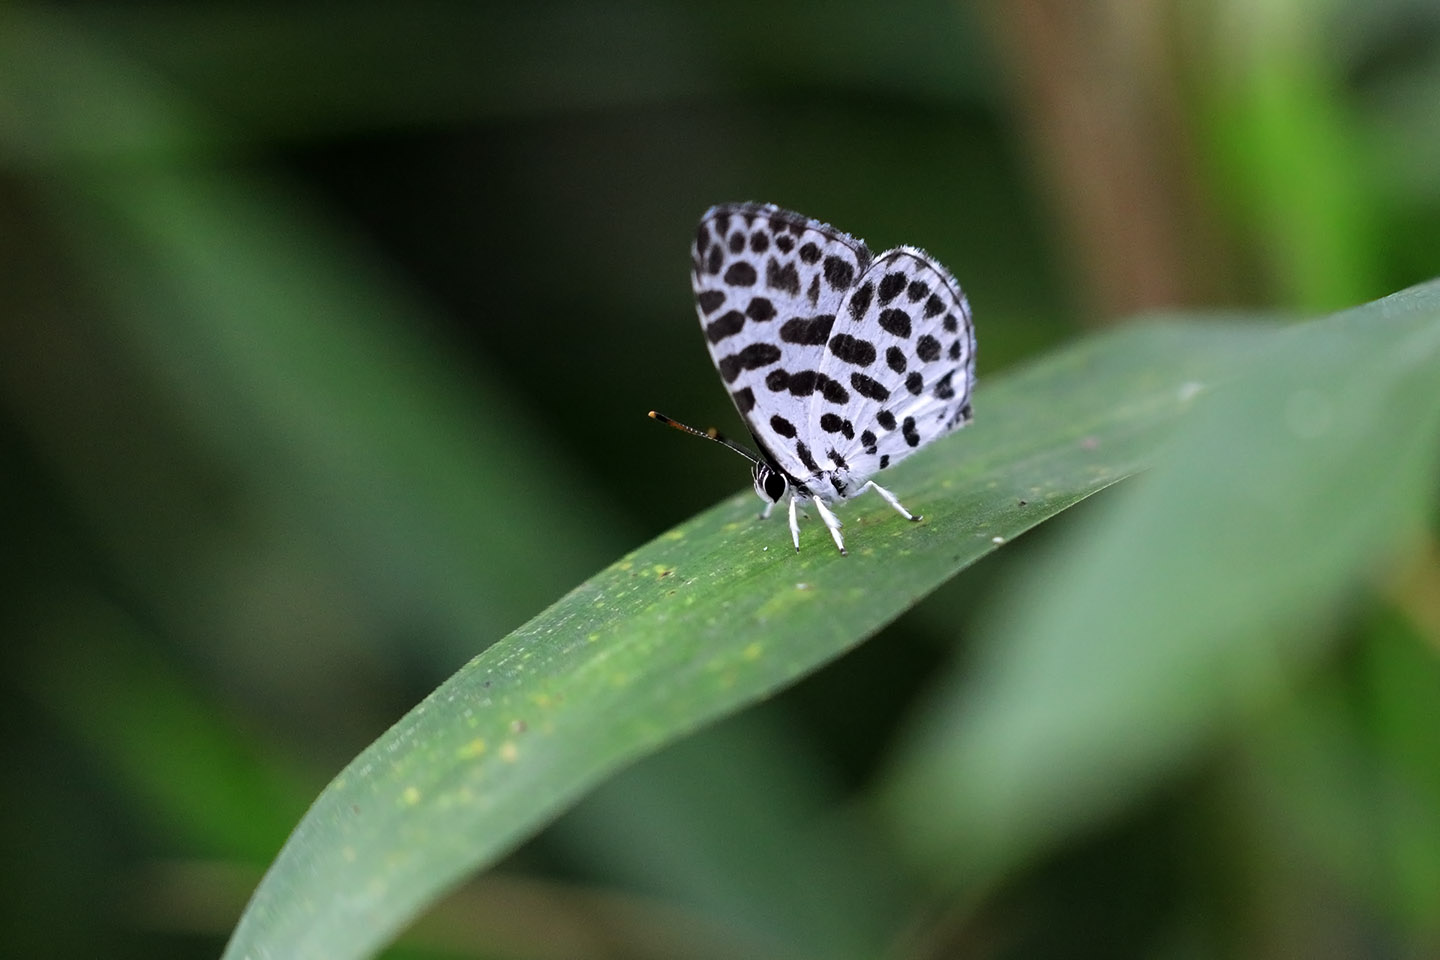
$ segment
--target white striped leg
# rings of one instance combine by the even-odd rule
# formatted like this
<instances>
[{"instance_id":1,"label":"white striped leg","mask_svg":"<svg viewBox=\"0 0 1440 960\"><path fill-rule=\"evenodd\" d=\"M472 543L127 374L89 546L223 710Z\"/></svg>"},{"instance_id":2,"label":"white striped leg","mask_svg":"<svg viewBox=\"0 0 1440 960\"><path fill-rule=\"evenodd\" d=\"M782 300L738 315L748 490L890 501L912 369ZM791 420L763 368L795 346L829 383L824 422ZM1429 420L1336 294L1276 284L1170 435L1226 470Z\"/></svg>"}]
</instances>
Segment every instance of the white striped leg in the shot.
<instances>
[{"instance_id":1,"label":"white striped leg","mask_svg":"<svg viewBox=\"0 0 1440 960\"><path fill-rule=\"evenodd\" d=\"M898 500L893 493L871 480L866 483L862 489L873 488L884 498L887 503L908 520L913 521L920 521L923 517L911 514Z\"/></svg>"},{"instance_id":2,"label":"white striped leg","mask_svg":"<svg viewBox=\"0 0 1440 960\"><path fill-rule=\"evenodd\" d=\"M797 503L798 499L793 493L790 498L789 507L789 525L792 535L793 542L797 553L799 552L799 529L797 513Z\"/></svg>"},{"instance_id":3,"label":"white striped leg","mask_svg":"<svg viewBox=\"0 0 1440 960\"><path fill-rule=\"evenodd\" d=\"M773 501L767 503L759 517L760 520L767 520L772 511L776 503Z\"/></svg>"},{"instance_id":4,"label":"white striped leg","mask_svg":"<svg viewBox=\"0 0 1440 960\"><path fill-rule=\"evenodd\" d=\"M842 523L839 519L819 498L815 498L813 502L829 530L836 545L842 555L847 554L840 531Z\"/></svg>"}]
</instances>

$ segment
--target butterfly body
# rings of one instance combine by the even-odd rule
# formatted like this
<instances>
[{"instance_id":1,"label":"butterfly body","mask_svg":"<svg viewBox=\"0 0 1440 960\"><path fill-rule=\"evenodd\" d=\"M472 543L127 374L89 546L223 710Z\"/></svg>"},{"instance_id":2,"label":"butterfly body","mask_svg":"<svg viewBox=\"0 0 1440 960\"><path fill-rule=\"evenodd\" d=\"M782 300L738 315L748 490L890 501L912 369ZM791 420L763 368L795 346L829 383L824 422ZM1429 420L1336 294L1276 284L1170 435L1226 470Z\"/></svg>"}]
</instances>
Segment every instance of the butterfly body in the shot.
<instances>
[{"instance_id":1,"label":"butterfly body","mask_svg":"<svg viewBox=\"0 0 1440 960\"><path fill-rule=\"evenodd\" d=\"M901 515L917 520L871 478L931 441L970 421L976 344L969 306L959 285L945 268L918 248L899 247L874 256L862 241L819 221L767 204L716 205L702 216L692 248L692 281L698 315L713 362L759 447L759 456L722 440L752 459L756 493L767 502L766 514L788 493L792 538L799 549L797 505L814 504L843 554L840 523L828 506L875 488Z\"/></svg>"}]
</instances>

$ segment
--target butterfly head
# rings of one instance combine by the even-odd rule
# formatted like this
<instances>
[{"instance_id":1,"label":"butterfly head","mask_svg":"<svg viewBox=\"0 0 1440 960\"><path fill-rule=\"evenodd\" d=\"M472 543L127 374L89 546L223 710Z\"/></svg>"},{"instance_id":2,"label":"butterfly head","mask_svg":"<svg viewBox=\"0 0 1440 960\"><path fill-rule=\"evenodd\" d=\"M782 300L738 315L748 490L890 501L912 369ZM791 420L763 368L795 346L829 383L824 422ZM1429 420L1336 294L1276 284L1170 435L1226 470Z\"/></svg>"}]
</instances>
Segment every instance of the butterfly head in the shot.
<instances>
[{"instance_id":1,"label":"butterfly head","mask_svg":"<svg viewBox=\"0 0 1440 960\"><path fill-rule=\"evenodd\" d=\"M773 470L762 461L757 460L752 467L752 476L756 493L762 499L772 504L777 503L784 497L789 488L789 483L783 475Z\"/></svg>"}]
</instances>

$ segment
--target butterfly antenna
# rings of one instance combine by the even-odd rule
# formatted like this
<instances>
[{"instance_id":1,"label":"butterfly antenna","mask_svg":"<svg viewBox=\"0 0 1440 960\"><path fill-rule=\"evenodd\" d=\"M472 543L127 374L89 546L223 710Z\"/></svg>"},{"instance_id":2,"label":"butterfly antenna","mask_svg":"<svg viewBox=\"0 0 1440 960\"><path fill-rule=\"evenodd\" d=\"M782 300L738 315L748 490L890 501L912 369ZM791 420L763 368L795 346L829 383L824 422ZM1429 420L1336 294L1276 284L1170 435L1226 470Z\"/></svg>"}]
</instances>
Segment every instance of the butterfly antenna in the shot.
<instances>
[{"instance_id":1,"label":"butterfly antenna","mask_svg":"<svg viewBox=\"0 0 1440 960\"><path fill-rule=\"evenodd\" d=\"M652 419L678 430L706 439L716 442L740 454L752 463L760 462L759 456L742 445L737 443L722 435L713 427L703 431L677 421L663 414L650 410L647 415Z\"/></svg>"}]
</instances>

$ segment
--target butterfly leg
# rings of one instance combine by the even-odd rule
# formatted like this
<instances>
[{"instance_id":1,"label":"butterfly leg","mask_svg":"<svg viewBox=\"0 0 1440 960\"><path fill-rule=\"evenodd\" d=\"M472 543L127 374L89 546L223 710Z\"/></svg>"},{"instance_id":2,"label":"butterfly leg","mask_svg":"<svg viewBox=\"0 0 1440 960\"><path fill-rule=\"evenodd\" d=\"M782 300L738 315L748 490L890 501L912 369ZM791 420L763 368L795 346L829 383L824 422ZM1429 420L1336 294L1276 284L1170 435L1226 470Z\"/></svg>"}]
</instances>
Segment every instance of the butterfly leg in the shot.
<instances>
[{"instance_id":1,"label":"butterfly leg","mask_svg":"<svg viewBox=\"0 0 1440 960\"><path fill-rule=\"evenodd\" d=\"M774 501L767 503L759 517L760 520L767 520L775 504Z\"/></svg>"},{"instance_id":2,"label":"butterfly leg","mask_svg":"<svg viewBox=\"0 0 1440 960\"><path fill-rule=\"evenodd\" d=\"M908 520L913 521L920 521L923 517L911 514L890 491L871 480L867 482L862 489L873 488L884 498L887 503Z\"/></svg>"},{"instance_id":3,"label":"butterfly leg","mask_svg":"<svg viewBox=\"0 0 1440 960\"><path fill-rule=\"evenodd\" d=\"M799 544L799 529L797 513L797 506L798 498L792 494L790 498L789 507L789 524L796 552L798 553L800 549Z\"/></svg>"},{"instance_id":4,"label":"butterfly leg","mask_svg":"<svg viewBox=\"0 0 1440 960\"><path fill-rule=\"evenodd\" d=\"M842 555L847 555L840 530L842 523L839 519L820 499L816 498L813 502L829 530L836 545Z\"/></svg>"}]
</instances>

